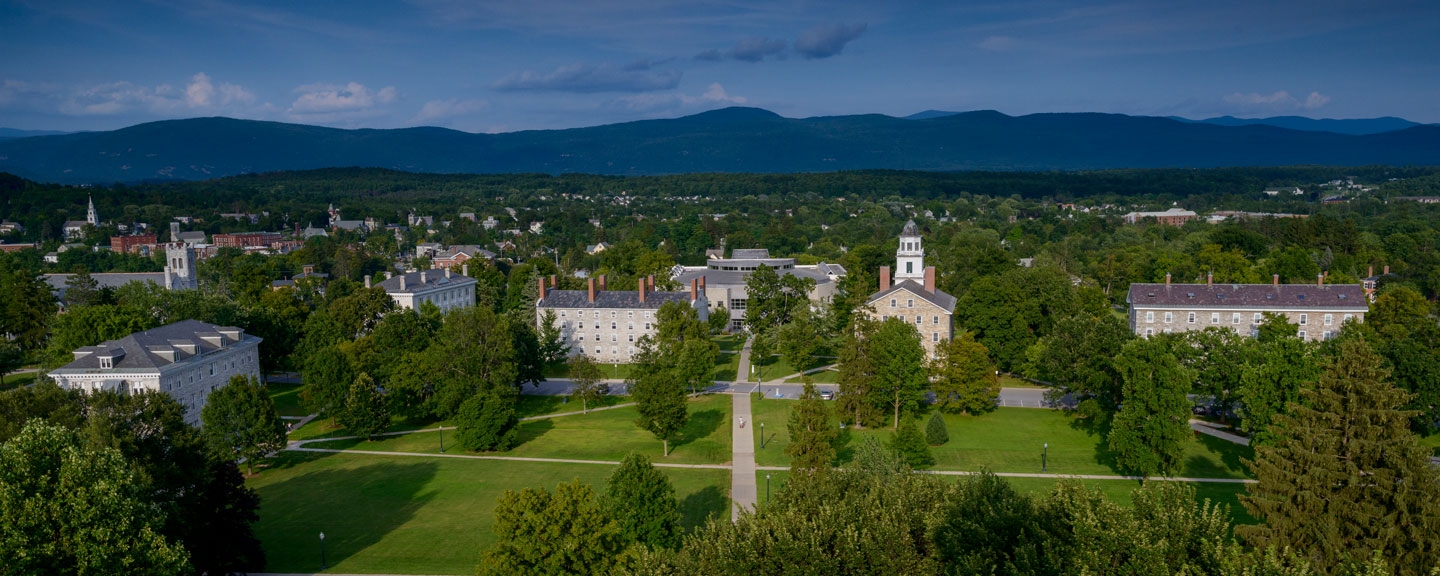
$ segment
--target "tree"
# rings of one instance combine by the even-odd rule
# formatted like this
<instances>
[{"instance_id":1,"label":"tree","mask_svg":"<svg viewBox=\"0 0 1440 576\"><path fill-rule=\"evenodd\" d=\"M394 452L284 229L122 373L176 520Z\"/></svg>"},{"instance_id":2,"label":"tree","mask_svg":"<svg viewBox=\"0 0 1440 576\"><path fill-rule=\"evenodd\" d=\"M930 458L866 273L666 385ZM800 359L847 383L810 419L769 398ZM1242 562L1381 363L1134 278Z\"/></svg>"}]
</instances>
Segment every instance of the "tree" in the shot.
<instances>
[{"instance_id":1,"label":"tree","mask_svg":"<svg viewBox=\"0 0 1440 576\"><path fill-rule=\"evenodd\" d=\"M1433 529L1440 520L1440 474L1428 461L1428 454L1408 428L1411 414L1403 409L1409 394L1392 386L1379 355L1361 338L1340 341L1337 354L1324 360L1319 381L1302 389L1303 402L1292 404L1288 413L1275 417L1273 444L1257 446L1255 459L1247 462L1259 482L1248 487L1240 502L1264 524L1239 528L1235 531L1256 547L1288 548L1304 555L1322 574L1346 563L1365 561L1373 552L1393 561L1400 575L1420 574L1440 562L1440 532Z\"/></svg>"},{"instance_id":2,"label":"tree","mask_svg":"<svg viewBox=\"0 0 1440 576\"><path fill-rule=\"evenodd\" d=\"M15 260L13 255L0 256L0 301L6 302L6 306L0 308L0 335L10 335L25 351L38 351L45 342L58 307L52 289L34 269Z\"/></svg>"},{"instance_id":3,"label":"tree","mask_svg":"<svg viewBox=\"0 0 1440 576\"><path fill-rule=\"evenodd\" d=\"M990 360L985 346L974 340L973 334L967 331L956 338L944 341L937 347L938 357L931 365L931 387L935 394L935 402L939 410L949 413L963 413L976 414L994 410L1000 392L995 366Z\"/></svg>"},{"instance_id":4,"label":"tree","mask_svg":"<svg viewBox=\"0 0 1440 576\"><path fill-rule=\"evenodd\" d=\"M368 373L363 372L358 375L348 391L340 421L352 434L371 440L388 429L390 420L385 397L374 380Z\"/></svg>"},{"instance_id":5,"label":"tree","mask_svg":"<svg viewBox=\"0 0 1440 576\"><path fill-rule=\"evenodd\" d=\"M707 321L711 334L719 334L724 332L730 327L731 313L724 305L717 307L709 312Z\"/></svg>"},{"instance_id":6,"label":"tree","mask_svg":"<svg viewBox=\"0 0 1440 576\"><path fill-rule=\"evenodd\" d=\"M639 414L635 425L650 432L663 443L663 455L668 456L670 439L684 427L689 418L686 396L682 382L673 377L673 369L666 365L655 342L647 335L640 339L635 357L635 365L627 382L630 393Z\"/></svg>"},{"instance_id":7,"label":"tree","mask_svg":"<svg viewBox=\"0 0 1440 576\"><path fill-rule=\"evenodd\" d=\"M519 421L515 409L513 395L499 390L478 392L461 405L456 416L458 441L463 448L473 451L505 451L513 448L517 440L517 429Z\"/></svg>"},{"instance_id":8,"label":"tree","mask_svg":"<svg viewBox=\"0 0 1440 576\"><path fill-rule=\"evenodd\" d=\"M184 548L169 542L159 533L163 519L139 494L140 487L123 456L115 449L86 447L76 433L51 424L33 420L18 435L0 446L0 565L7 574L39 574L52 573L85 574L141 573L163 575L185 573L189 568Z\"/></svg>"},{"instance_id":9,"label":"tree","mask_svg":"<svg viewBox=\"0 0 1440 576\"><path fill-rule=\"evenodd\" d=\"M1132 341L1123 348L1115 363L1124 378L1122 407L1114 418L1108 440L1110 450L1115 452L1120 468L1142 476L1171 475L1180 468L1185 442L1190 440L1188 421L1190 414L1190 403L1186 395L1195 376L1170 353L1161 337Z\"/></svg>"},{"instance_id":10,"label":"tree","mask_svg":"<svg viewBox=\"0 0 1440 576\"><path fill-rule=\"evenodd\" d=\"M874 405L890 407L892 414L892 426L898 430L902 414L917 410L927 384L925 356L920 337L913 325L898 318L893 317L881 322L870 342L873 347L871 361L874 367L874 377L871 384L870 402Z\"/></svg>"},{"instance_id":11,"label":"tree","mask_svg":"<svg viewBox=\"0 0 1440 576\"><path fill-rule=\"evenodd\" d=\"M1123 346L1136 337L1124 322L1107 313L1097 316L1082 312L1057 321L1050 333L1027 350L1026 376L1053 384L1055 392L1061 395L1072 394L1079 398L1094 398L1105 412L1113 412L1121 397L1121 377L1113 362Z\"/></svg>"},{"instance_id":12,"label":"tree","mask_svg":"<svg viewBox=\"0 0 1440 576\"><path fill-rule=\"evenodd\" d=\"M24 352L17 343L4 337L0 337L0 389L4 389L4 376L10 372L24 366Z\"/></svg>"},{"instance_id":13,"label":"tree","mask_svg":"<svg viewBox=\"0 0 1440 576\"><path fill-rule=\"evenodd\" d=\"M948 430L943 417L939 411L935 411L927 421L925 434L927 443L932 446L938 446L947 443L949 439Z\"/></svg>"},{"instance_id":14,"label":"tree","mask_svg":"<svg viewBox=\"0 0 1440 576\"><path fill-rule=\"evenodd\" d=\"M87 270L82 270L66 278L65 301L70 308L102 304L103 294L98 284Z\"/></svg>"},{"instance_id":15,"label":"tree","mask_svg":"<svg viewBox=\"0 0 1440 576\"><path fill-rule=\"evenodd\" d=\"M433 339L433 344L425 353L425 374L431 378L425 383L432 391L428 396L429 412L435 417L448 418L455 415L462 404L481 392L493 392L512 399L518 391L522 379L515 334L511 328L512 319L480 306L452 310L445 315L444 323Z\"/></svg>"},{"instance_id":16,"label":"tree","mask_svg":"<svg viewBox=\"0 0 1440 576\"><path fill-rule=\"evenodd\" d=\"M565 362L569 356L571 346L559 326L556 315L553 309L547 309L541 319L540 331L538 335L541 353L544 363L548 366L557 366Z\"/></svg>"},{"instance_id":17,"label":"tree","mask_svg":"<svg viewBox=\"0 0 1440 576\"><path fill-rule=\"evenodd\" d=\"M932 466L935 462L925 438L920 431L914 420L907 417L891 436L890 447L898 453L903 461L913 468L923 468Z\"/></svg>"},{"instance_id":18,"label":"tree","mask_svg":"<svg viewBox=\"0 0 1440 576\"><path fill-rule=\"evenodd\" d=\"M626 456L608 479L605 502L609 514L617 523L624 541L639 543L655 548L674 548L679 545L681 515L673 486L667 476L655 468L647 457L635 452Z\"/></svg>"},{"instance_id":19,"label":"tree","mask_svg":"<svg viewBox=\"0 0 1440 576\"><path fill-rule=\"evenodd\" d=\"M1284 315L1265 311L1262 315L1263 321L1257 328L1257 342L1266 343L1285 338L1296 338L1298 334L1298 326L1290 323Z\"/></svg>"},{"instance_id":20,"label":"tree","mask_svg":"<svg viewBox=\"0 0 1440 576\"><path fill-rule=\"evenodd\" d=\"M839 355L839 366L837 408L843 421L862 426L873 425L883 417L880 412L870 401L873 390L875 374L873 339L878 323L865 314L854 314L851 324L847 327Z\"/></svg>"},{"instance_id":21,"label":"tree","mask_svg":"<svg viewBox=\"0 0 1440 576\"><path fill-rule=\"evenodd\" d=\"M1291 405L1301 400L1300 390L1306 381L1313 381L1318 375L1318 360L1315 347L1295 337L1279 336L1271 340L1258 342L1255 346L1254 359L1242 369L1239 398L1242 408L1242 428L1250 433L1253 446L1271 442L1274 438L1270 428L1276 416L1289 410Z\"/></svg>"},{"instance_id":22,"label":"tree","mask_svg":"<svg viewBox=\"0 0 1440 576\"><path fill-rule=\"evenodd\" d=\"M591 488L578 480L558 485L553 493L542 488L507 491L498 501L494 514L494 529L499 541L484 553L479 574L598 575L609 574L612 567L625 562L627 543L618 523L607 515Z\"/></svg>"},{"instance_id":23,"label":"tree","mask_svg":"<svg viewBox=\"0 0 1440 576\"><path fill-rule=\"evenodd\" d=\"M318 414L330 415L333 425L343 408L345 395L355 378L350 359L338 346L331 345L323 348L305 360L302 376L304 386L300 392L300 398L306 409Z\"/></svg>"},{"instance_id":24,"label":"tree","mask_svg":"<svg viewBox=\"0 0 1440 576\"><path fill-rule=\"evenodd\" d=\"M588 404L592 402L599 402L609 394L609 385L601 381L603 376L600 368L590 357L583 354L578 354L568 359L569 371L569 377L572 383L570 394L571 398L582 402L582 410L588 414Z\"/></svg>"},{"instance_id":25,"label":"tree","mask_svg":"<svg viewBox=\"0 0 1440 576\"><path fill-rule=\"evenodd\" d=\"M1211 404L1222 417L1229 414L1242 386L1242 377L1254 351L1254 340L1241 335L1233 330L1221 327L1210 327L1203 330L1183 332L1178 339L1171 340L1171 351L1197 377L1190 387L1193 392L1209 399Z\"/></svg>"},{"instance_id":26,"label":"tree","mask_svg":"<svg viewBox=\"0 0 1440 576\"><path fill-rule=\"evenodd\" d=\"M791 474L796 476L821 474L829 470L836 455L833 444L838 434L825 401L821 399L813 384L807 378L800 398L790 413L787 428L790 440L784 452L791 457Z\"/></svg>"},{"instance_id":27,"label":"tree","mask_svg":"<svg viewBox=\"0 0 1440 576\"><path fill-rule=\"evenodd\" d=\"M285 447L287 430L276 412L273 401L264 385L257 380L243 375L235 375L228 383L210 394L201 413L202 429L212 450L227 459L245 458L249 472L253 474L255 460Z\"/></svg>"}]
</instances>

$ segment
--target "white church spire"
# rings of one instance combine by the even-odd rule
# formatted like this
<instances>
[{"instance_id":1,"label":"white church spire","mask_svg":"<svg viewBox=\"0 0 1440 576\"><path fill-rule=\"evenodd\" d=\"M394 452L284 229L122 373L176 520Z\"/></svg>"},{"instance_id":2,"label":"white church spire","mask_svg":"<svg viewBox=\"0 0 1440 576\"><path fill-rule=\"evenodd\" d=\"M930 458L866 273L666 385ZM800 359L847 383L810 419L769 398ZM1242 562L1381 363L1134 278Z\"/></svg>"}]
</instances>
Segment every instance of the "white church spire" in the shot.
<instances>
[{"instance_id":1,"label":"white church spire","mask_svg":"<svg viewBox=\"0 0 1440 576\"><path fill-rule=\"evenodd\" d=\"M899 237L899 244L896 256L896 265L894 276L896 282L908 279L923 281L924 277L924 254L921 237L917 226L914 221L910 220L905 225Z\"/></svg>"},{"instance_id":2,"label":"white church spire","mask_svg":"<svg viewBox=\"0 0 1440 576\"><path fill-rule=\"evenodd\" d=\"M88 198L88 203L86 221L88 224L94 227L98 227L100 224L99 218L93 202L93 195Z\"/></svg>"}]
</instances>

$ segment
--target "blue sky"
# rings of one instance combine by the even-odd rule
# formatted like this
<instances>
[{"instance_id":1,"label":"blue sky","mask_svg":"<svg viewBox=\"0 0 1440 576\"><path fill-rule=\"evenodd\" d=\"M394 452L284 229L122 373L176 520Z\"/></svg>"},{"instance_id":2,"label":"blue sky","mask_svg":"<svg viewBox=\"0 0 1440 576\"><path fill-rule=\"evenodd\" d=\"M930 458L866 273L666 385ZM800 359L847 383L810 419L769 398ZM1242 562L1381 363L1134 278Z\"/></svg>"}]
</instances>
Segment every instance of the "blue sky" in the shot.
<instances>
[{"instance_id":1,"label":"blue sky","mask_svg":"<svg viewBox=\"0 0 1440 576\"><path fill-rule=\"evenodd\" d=\"M537 0L462 1L458 0L245 2L228 0L0 0L0 126L25 129L107 130L152 120L216 115L346 127L444 126L474 132L577 127L640 119L674 117L731 105L759 106L790 117L867 113L905 115L927 109L960 110L993 109L1010 114L1087 111L1191 117L1297 115L1337 118L1395 116L1440 123L1440 3L1427 1L1231 0L944 2L883 1L619 0L604 2Z\"/></svg>"}]
</instances>

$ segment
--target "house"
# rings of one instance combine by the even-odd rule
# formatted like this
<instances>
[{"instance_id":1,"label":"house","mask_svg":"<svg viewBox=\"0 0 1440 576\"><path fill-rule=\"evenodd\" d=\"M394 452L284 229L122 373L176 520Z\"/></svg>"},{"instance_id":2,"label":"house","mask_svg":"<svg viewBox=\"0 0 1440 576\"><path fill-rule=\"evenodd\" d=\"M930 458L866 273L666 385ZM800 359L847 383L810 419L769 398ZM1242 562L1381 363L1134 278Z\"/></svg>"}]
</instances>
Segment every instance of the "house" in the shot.
<instances>
[{"instance_id":1,"label":"house","mask_svg":"<svg viewBox=\"0 0 1440 576\"><path fill-rule=\"evenodd\" d=\"M1368 268L1368 276L1362 279L1362 286L1367 296L1368 301L1373 303L1377 296L1380 281L1386 276L1392 276L1388 265L1384 266L1382 274L1376 276L1373 265Z\"/></svg>"},{"instance_id":2,"label":"house","mask_svg":"<svg viewBox=\"0 0 1440 576\"><path fill-rule=\"evenodd\" d=\"M302 234L302 238L307 239L314 237L328 237L328 233L322 228L318 228L308 223Z\"/></svg>"},{"instance_id":3,"label":"house","mask_svg":"<svg viewBox=\"0 0 1440 576\"><path fill-rule=\"evenodd\" d=\"M463 274L453 275L450 269L408 272L394 275L375 285L383 289L396 303L399 308L417 310L426 303L434 303L441 311L474 306L476 297L475 288L477 283L475 279L468 277L468 266L462 266ZM367 289L372 287L371 277L365 276L365 285Z\"/></svg>"},{"instance_id":4,"label":"house","mask_svg":"<svg viewBox=\"0 0 1440 576\"><path fill-rule=\"evenodd\" d=\"M193 320L179 322L74 350L74 360L48 374L61 388L90 392L105 390L125 394L144 391L167 393L185 408L185 420L192 425L199 425L201 412L210 393L228 384L232 376L240 375L259 379L261 374L258 355L261 338L247 334L239 328L215 325Z\"/></svg>"},{"instance_id":5,"label":"house","mask_svg":"<svg viewBox=\"0 0 1440 576\"><path fill-rule=\"evenodd\" d=\"M150 252L157 244L157 238L155 234L133 234L135 235L115 236L110 237L110 244L112 252L119 253L137 254L148 256Z\"/></svg>"},{"instance_id":6,"label":"house","mask_svg":"<svg viewBox=\"0 0 1440 576\"><path fill-rule=\"evenodd\" d=\"M894 318L913 323L921 338L926 354L934 359L941 343L953 338L953 316L957 298L937 288L936 268L924 266L924 252L918 227L912 219L906 223L900 235L893 278L890 266L881 267L879 273L879 291L869 297L864 309L875 320L883 321Z\"/></svg>"},{"instance_id":7,"label":"house","mask_svg":"<svg viewBox=\"0 0 1440 576\"><path fill-rule=\"evenodd\" d=\"M39 248L37 243L19 243L11 244L0 242L0 252L18 252L22 250Z\"/></svg>"},{"instance_id":8,"label":"house","mask_svg":"<svg viewBox=\"0 0 1440 576\"><path fill-rule=\"evenodd\" d=\"M844 268L836 264L797 265L794 258L771 258L767 249L733 249L730 258L710 257L703 266L675 266L671 273L672 278L682 286L697 279L708 295L707 303L714 309L725 307L730 313L730 331L744 329L745 312L748 302L747 278L762 264L771 268L778 274L784 276L795 276L812 280L815 284L808 295L811 302L827 301L835 295L838 279L846 275Z\"/></svg>"},{"instance_id":9,"label":"house","mask_svg":"<svg viewBox=\"0 0 1440 576\"><path fill-rule=\"evenodd\" d=\"M451 268L458 265L463 265L473 259L479 258L484 260L493 261L497 255L476 245L455 245L444 251L434 253L431 265L435 268Z\"/></svg>"},{"instance_id":10,"label":"house","mask_svg":"<svg viewBox=\"0 0 1440 576\"><path fill-rule=\"evenodd\" d=\"M1179 227L1197 217L1195 212L1178 208L1171 208L1162 212L1129 212L1122 217L1127 224L1136 224L1143 220L1151 218L1155 219L1159 224Z\"/></svg>"},{"instance_id":11,"label":"house","mask_svg":"<svg viewBox=\"0 0 1440 576\"><path fill-rule=\"evenodd\" d=\"M1329 339L1337 333L1344 322L1353 319L1362 323L1370 303L1361 284L1325 285L1320 274L1315 284L1280 284L1278 275L1273 276L1272 284L1215 284L1208 275L1206 284L1171 284L1169 274L1164 284L1131 284L1127 298L1130 328L1140 336L1204 329L1211 326L1229 328L1243 335L1256 335L1265 313L1280 314L1297 326L1300 338L1312 341Z\"/></svg>"},{"instance_id":12,"label":"house","mask_svg":"<svg viewBox=\"0 0 1440 576\"><path fill-rule=\"evenodd\" d=\"M585 251L586 249L587 254L594 255L603 252L611 246L611 245L605 242L601 242L595 245L587 245Z\"/></svg>"},{"instance_id":13,"label":"house","mask_svg":"<svg viewBox=\"0 0 1440 576\"><path fill-rule=\"evenodd\" d=\"M696 309L702 322L708 320L709 306L699 279L692 279L686 291L656 291L653 277L638 279L636 290L606 290L604 277L588 279L588 290L558 290L556 276L550 276L548 286L545 278L538 279L539 297L536 303L537 327L543 326L547 312L553 312L555 326L570 345L570 354L574 356L583 354L600 363L630 363L636 351L636 344L642 337L655 334L658 308L668 302L680 302Z\"/></svg>"},{"instance_id":14,"label":"house","mask_svg":"<svg viewBox=\"0 0 1440 576\"><path fill-rule=\"evenodd\" d=\"M84 237L84 228L89 224L85 221L65 221L62 228L64 234L67 239L78 239Z\"/></svg>"},{"instance_id":15,"label":"house","mask_svg":"<svg viewBox=\"0 0 1440 576\"><path fill-rule=\"evenodd\" d=\"M476 222L477 220L475 213L471 212L463 212L458 214L459 218L471 221L472 222Z\"/></svg>"},{"instance_id":16,"label":"house","mask_svg":"<svg viewBox=\"0 0 1440 576\"><path fill-rule=\"evenodd\" d=\"M1265 195L1273 197L1281 194L1302 195L1306 193L1303 190L1297 187L1289 187L1287 188L1284 187L1280 188L1268 188L1263 191Z\"/></svg>"},{"instance_id":17,"label":"house","mask_svg":"<svg viewBox=\"0 0 1440 576\"><path fill-rule=\"evenodd\" d=\"M481 223L483 228L486 230L490 230L494 229L498 225L498 221L492 216L487 216L487 218Z\"/></svg>"},{"instance_id":18,"label":"house","mask_svg":"<svg viewBox=\"0 0 1440 576\"><path fill-rule=\"evenodd\" d=\"M415 257L419 258L426 257L432 257L436 254L441 251L442 247L439 243L428 242L416 243Z\"/></svg>"},{"instance_id":19,"label":"house","mask_svg":"<svg viewBox=\"0 0 1440 576\"><path fill-rule=\"evenodd\" d=\"M19 223L7 220L0 220L0 234L21 233L25 232L25 227Z\"/></svg>"},{"instance_id":20,"label":"house","mask_svg":"<svg viewBox=\"0 0 1440 576\"><path fill-rule=\"evenodd\" d=\"M413 213L410 213L407 218L409 226L416 227L423 225L427 227L433 227L434 221L433 216L418 216Z\"/></svg>"},{"instance_id":21,"label":"house","mask_svg":"<svg viewBox=\"0 0 1440 576\"><path fill-rule=\"evenodd\" d=\"M292 287L298 284L316 283L323 286L324 281L328 279L329 274L325 273L318 273L314 271L314 265L307 264L302 266L302 272L287 279L276 280L271 283L272 290L277 290L284 287ZM321 291L323 294L323 287Z\"/></svg>"}]
</instances>

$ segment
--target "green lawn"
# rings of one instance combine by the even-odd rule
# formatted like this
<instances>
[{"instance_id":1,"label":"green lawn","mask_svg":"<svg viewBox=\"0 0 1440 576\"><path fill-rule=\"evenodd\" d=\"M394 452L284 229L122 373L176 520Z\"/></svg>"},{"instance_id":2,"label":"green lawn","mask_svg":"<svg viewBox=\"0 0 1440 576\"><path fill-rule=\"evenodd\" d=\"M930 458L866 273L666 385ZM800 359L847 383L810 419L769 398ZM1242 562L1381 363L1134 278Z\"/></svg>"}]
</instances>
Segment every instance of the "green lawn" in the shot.
<instances>
[{"instance_id":1,"label":"green lawn","mask_svg":"<svg viewBox=\"0 0 1440 576\"><path fill-rule=\"evenodd\" d=\"M811 378L812 382L818 384L833 384L838 383L839 370L824 370L822 371L813 373L806 375ZM786 380L786 383L794 383L798 384L803 382L803 377L797 377Z\"/></svg>"},{"instance_id":2,"label":"green lawn","mask_svg":"<svg viewBox=\"0 0 1440 576\"><path fill-rule=\"evenodd\" d=\"M724 334L715 336L710 339L717 344L722 351L736 352L740 351L743 347L745 340L737 334Z\"/></svg>"},{"instance_id":3,"label":"green lawn","mask_svg":"<svg viewBox=\"0 0 1440 576\"><path fill-rule=\"evenodd\" d=\"M771 357L771 362L763 367L756 364L756 372L755 379L767 381L774 380L800 372L801 368L795 367L783 354L777 354ZM807 370L833 364L835 360L831 358L816 358L802 368ZM754 363L754 357L751 362Z\"/></svg>"},{"instance_id":4,"label":"green lawn","mask_svg":"<svg viewBox=\"0 0 1440 576\"><path fill-rule=\"evenodd\" d=\"M937 470L977 471L984 468L999 472L1040 472L1043 447L1048 441L1047 468L1049 473L1072 474L1117 475L1123 473L1113 464L1113 456L1106 447L1105 439L1084 429L1079 420L1061 411L1018 408L999 408L994 412L979 417L946 415L950 438L948 444L932 448ZM1201 435L1197 440L1186 443L1185 463L1178 476L1213 478L1243 478L1248 476L1240 459L1253 456L1250 448ZM752 416L755 420L757 439L756 461L760 465L789 466L789 458L782 452L789 439L785 427L793 400L759 399L752 395ZM842 465L850 459L853 448L865 436L875 436L887 442L892 432L888 428L875 430L843 430L838 451ZM760 423L765 423L765 448L759 448Z\"/></svg>"},{"instance_id":5,"label":"green lawn","mask_svg":"<svg viewBox=\"0 0 1440 576\"><path fill-rule=\"evenodd\" d=\"M1421 437L1420 442L1422 445L1430 447L1434 456L1440 457L1440 434L1432 434L1432 435Z\"/></svg>"},{"instance_id":6,"label":"green lawn","mask_svg":"<svg viewBox=\"0 0 1440 576\"><path fill-rule=\"evenodd\" d=\"M302 386L297 384L286 384L268 383L267 387L274 402L278 416L307 416L309 412L300 406L299 392Z\"/></svg>"},{"instance_id":7,"label":"green lawn","mask_svg":"<svg viewBox=\"0 0 1440 576\"><path fill-rule=\"evenodd\" d=\"M261 496L260 521L254 526L268 559L267 572L318 572L320 559L318 534L323 531L330 572L361 573L474 574L482 550L494 542L492 509L504 491L535 487L553 489L556 484L578 479L602 491L611 466L305 453L284 453L268 468L246 482ZM728 471L662 469L674 483L687 528L701 525L708 516L728 513Z\"/></svg>"},{"instance_id":8,"label":"green lawn","mask_svg":"<svg viewBox=\"0 0 1440 576\"><path fill-rule=\"evenodd\" d=\"M734 381L738 374L739 360L739 353L722 353L717 355L715 366L712 375L712 381Z\"/></svg>"},{"instance_id":9,"label":"green lawn","mask_svg":"<svg viewBox=\"0 0 1440 576\"><path fill-rule=\"evenodd\" d=\"M520 395L516 408L518 417L523 418L561 413L578 412L582 410L582 405L577 401L570 401L567 396L535 395ZM589 404L588 408L592 409L600 407L610 406L631 401L625 396L610 395L603 398L598 402Z\"/></svg>"},{"instance_id":10,"label":"green lawn","mask_svg":"<svg viewBox=\"0 0 1440 576\"><path fill-rule=\"evenodd\" d=\"M0 391L12 389L28 385L34 382L40 374L39 372L29 372L31 373L11 374L4 376L4 384L0 386Z\"/></svg>"},{"instance_id":11,"label":"green lawn","mask_svg":"<svg viewBox=\"0 0 1440 576\"><path fill-rule=\"evenodd\" d=\"M1202 502L1207 499L1214 503L1229 507L1230 515L1233 524L1254 524L1259 523L1239 503L1238 495L1245 493L1245 485L1225 483L1190 483L1196 490L1195 499ZM1140 487L1140 482L1123 480L1071 480L1073 482L1079 482L1087 487L1100 490L1106 497L1120 505L1128 507L1132 504L1132 491ZM1019 491L1041 496L1052 489L1061 479L1013 477L1004 477L1006 481ZM775 491L782 489L789 472L783 471L757 471L757 482L759 504L763 507L766 500L766 475L770 474L770 490ZM951 476L958 481L963 477Z\"/></svg>"},{"instance_id":12,"label":"green lawn","mask_svg":"<svg viewBox=\"0 0 1440 576\"><path fill-rule=\"evenodd\" d=\"M1003 374L998 376L999 385L1003 388L1045 388L1045 386L1033 383L1027 380L1006 374Z\"/></svg>"},{"instance_id":13,"label":"green lawn","mask_svg":"<svg viewBox=\"0 0 1440 576\"><path fill-rule=\"evenodd\" d=\"M601 369L603 379L624 379L629 377L632 365L621 363L617 364L603 363L597 364ZM543 371L546 378L568 378L568 374L569 368L567 364L560 364L560 365L548 367Z\"/></svg>"},{"instance_id":14,"label":"green lawn","mask_svg":"<svg viewBox=\"0 0 1440 576\"><path fill-rule=\"evenodd\" d=\"M661 456L662 444L649 433L635 426L636 410L631 406L579 415L522 422L519 431L519 446L498 456L618 461L631 451L645 453L658 462L701 464L724 464L731 460L731 437L730 430L731 398L726 395L712 395L692 399L689 406L690 420L678 439L671 443L672 451L669 457ZM424 431L372 441L342 440L311 443L309 447L421 453L438 453L440 439L436 431ZM453 452L458 448L450 443L446 451ZM453 431L446 439L453 439Z\"/></svg>"}]
</instances>

